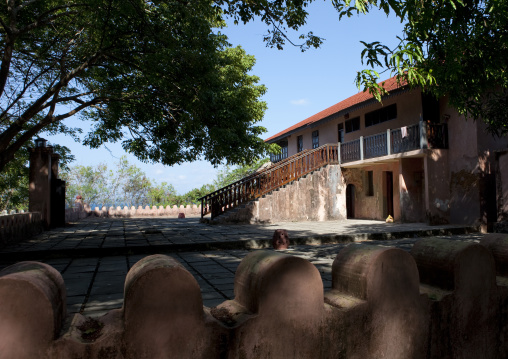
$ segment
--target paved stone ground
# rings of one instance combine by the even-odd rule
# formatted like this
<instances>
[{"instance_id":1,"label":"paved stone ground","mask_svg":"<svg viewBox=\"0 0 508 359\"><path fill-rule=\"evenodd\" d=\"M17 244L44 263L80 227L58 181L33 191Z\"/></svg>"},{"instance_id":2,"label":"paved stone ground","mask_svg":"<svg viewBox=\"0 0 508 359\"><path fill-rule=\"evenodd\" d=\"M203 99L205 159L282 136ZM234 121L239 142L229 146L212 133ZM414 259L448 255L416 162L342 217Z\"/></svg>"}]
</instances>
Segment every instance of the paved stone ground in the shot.
<instances>
[{"instance_id":1,"label":"paved stone ground","mask_svg":"<svg viewBox=\"0 0 508 359\"><path fill-rule=\"evenodd\" d=\"M434 235L457 240L478 241L482 235L478 233L471 233L473 229L456 226L430 227L424 224L389 224L378 221L355 220L320 222L289 222L266 225L208 225L199 223L198 219L143 218L123 219L106 219L90 218L62 228L46 232L19 244L6 247L0 251L0 269L22 259L39 260L51 265L61 272L66 284L68 300L67 305L69 313L80 313L91 316L99 316L112 309L121 307L123 303L123 288L125 276L134 263L151 253L161 253L171 255L181 262L197 280L201 288L204 305L209 307L217 305L225 300L234 298L233 284L236 269L243 257L250 251L267 246L275 229L282 228L287 229L290 237L294 242L290 250L282 251L310 260L322 274L325 291L331 287L331 265L338 251L350 242L361 242L375 245L394 246L409 251L414 242L423 236Z\"/></svg>"}]
</instances>

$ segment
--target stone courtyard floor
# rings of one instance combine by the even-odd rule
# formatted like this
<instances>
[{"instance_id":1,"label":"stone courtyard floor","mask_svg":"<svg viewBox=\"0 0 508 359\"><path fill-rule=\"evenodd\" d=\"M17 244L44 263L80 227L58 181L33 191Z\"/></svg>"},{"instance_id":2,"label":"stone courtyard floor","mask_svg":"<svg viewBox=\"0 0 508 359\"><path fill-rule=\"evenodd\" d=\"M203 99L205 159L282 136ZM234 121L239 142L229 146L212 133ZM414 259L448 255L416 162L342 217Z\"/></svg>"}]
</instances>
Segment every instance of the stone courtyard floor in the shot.
<instances>
[{"instance_id":1,"label":"stone courtyard floor","mask_svg":"<svg viewBox=\"0 0 508 359\"><path fill-rule=\"evenodd\" d=\"M420 223L410 224L385 223L380 221L358 220L315 222L288 222L265 225L211 225L200 223L198 218L177 219L160 217L154 218L102 218L90 217L60 228L45 232L16 245L7 246L0 250L0 270L15 262L26 260L37 260L51 265L61 272L66 284L68 314L79 313L89 316L99 316L112 309L121 307L123 303L123 289L125 276L135 262L150 254L166 254L174 257L195 277L201 288L204 305L208 307L216 306L226 300L234 298L234 278L236 269L242 259L252 250L269 249L272 236L276 229L286 229L292 242L290 249L283 252L307 259L317 267L321 274L325 291L331 287L331 268L334 258L341 248L353 242L396 247L409 251L414 242L422 237L435 236L466 241L477 241L483 236L471 227L447 225L443 226L430 226Z\"/></svg>"}]
</instances>

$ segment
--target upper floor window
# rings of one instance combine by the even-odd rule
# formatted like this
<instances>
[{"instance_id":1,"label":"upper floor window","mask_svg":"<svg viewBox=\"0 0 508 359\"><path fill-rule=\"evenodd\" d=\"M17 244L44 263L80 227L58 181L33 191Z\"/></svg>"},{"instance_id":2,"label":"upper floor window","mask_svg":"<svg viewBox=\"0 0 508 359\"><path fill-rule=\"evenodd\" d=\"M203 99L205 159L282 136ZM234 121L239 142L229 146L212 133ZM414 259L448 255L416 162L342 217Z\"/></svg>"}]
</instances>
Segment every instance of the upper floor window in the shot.
<instances>
[{"instance_id":1,"label":"upper floor window","mask_svg":"<svg viewBox=\"0 0 508 359\"><path fill-rule=\"evenodd\" d=\"M397 109L396 104L393 104L382 108L365 114L365 127L369 127L381 123L397 118Z\"/></svg>"},{"instance_id":2,"label":"upper floor window","mask_svg":"<svg viewBox=\"0 0 508 359\"><path fill-rule=\"evenodd\" d=\"M359 130L360 128L360 117L356 117L345 121L345 132L348 133Z\"/></svg>"},{"instance_id":3,"label":"upper floor window","mask_svg":"<svg viewBox=\"0 0 508 359\"><path fill-rule=\"evenodd\" d=\"M312 132L312 148L314 149L319 147L319 131L317 130Z\"/></svg>"},{"instance_id":4,"label":"upper floor window","mask_svg":"<svg viewBox=\"0 0 508 359\"><path fill-rule=\"evenodd\" d=\"M297 137L297 152L302 152L303 150L303 135L301 135Z\"/></svg>"},{"instance_id":5,"label":"upper floor window","mask_svg":"<svg viewBox=\"0 0 508 359\"><path fill-rule=\"evenodd\" d=\"M344 125L345 124L342 123L338 124L338 141L339 143L343 143L344 141Z\"/></svg>"}]
</instances>

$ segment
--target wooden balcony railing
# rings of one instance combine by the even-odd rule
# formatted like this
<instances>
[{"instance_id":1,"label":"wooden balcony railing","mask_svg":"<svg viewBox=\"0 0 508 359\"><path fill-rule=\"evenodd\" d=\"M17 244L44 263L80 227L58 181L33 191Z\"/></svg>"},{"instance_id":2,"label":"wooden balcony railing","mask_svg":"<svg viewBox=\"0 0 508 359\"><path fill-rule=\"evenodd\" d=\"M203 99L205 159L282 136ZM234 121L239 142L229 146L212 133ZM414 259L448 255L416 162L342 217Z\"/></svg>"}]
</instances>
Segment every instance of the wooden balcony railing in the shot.
<instances>
[{"instance_id":1,"label":"wooden balcony railing","mask_svg":"<svg viewBox=\"0 0 508 359\"><path fill-rule=\"evenodd\" d=\"M414 125L408 126L407 125L406 130L404 135L401 128L391 130L391 153L400 153L418 149L422 148L421 147L420 134L420 127L419 123Z\"/></svg>"},{"instance_id":2,"label":"wooden balcony railing","mask_svg":"<svg viewBox=\"0 0 508 359\"><path fill-rule=\"evenodd\" d=\"M303 152L288 158L274 165L263 171L254 174L211 193L201 198L201 216L211 213L212 219L223 213L244 203L251 201L264 195L319 168L329 164L338 164L338 145L333 145L327 144L315 149Z\"/></svg>"},{"instance_id":3,"label":"wooden balcony railing","mask_svg":"<svg viewBox=\"0 0 508 359\"><path fill-rule=\"evenodd\" d=\"M446 124L430 124L420 121L419 123L402 128L390 129L385 132L366 137L360 136L360 138L352 141L340 144L340 164L357 161L420 149L430 148L431 149L444 149L448 148L448 136Z\"/></svg>"},{"instance_id":4,"label":"wooden balcony railing","mask_svg":"<svg viewBox=\"0 0 508 359\"><path fill-rule=\"evenodd\" d=\"M341 161L342 163L355 161L360 160L361 156L361 152L360 139L357 139L352 141L340 144L340 149Z\"/></svg>"},{"instance_id":5,"label":"wooden balcony railing","mask_svg":"<svg viewBox=\"0 0 508 359\"><path fill-rule=\"evenodd\" d=\"M364 158L371 158L383 156L388 154L387 143L387 133L381 133L377 134L363 138L364 151Z\"/></svg>"}]
</instances>

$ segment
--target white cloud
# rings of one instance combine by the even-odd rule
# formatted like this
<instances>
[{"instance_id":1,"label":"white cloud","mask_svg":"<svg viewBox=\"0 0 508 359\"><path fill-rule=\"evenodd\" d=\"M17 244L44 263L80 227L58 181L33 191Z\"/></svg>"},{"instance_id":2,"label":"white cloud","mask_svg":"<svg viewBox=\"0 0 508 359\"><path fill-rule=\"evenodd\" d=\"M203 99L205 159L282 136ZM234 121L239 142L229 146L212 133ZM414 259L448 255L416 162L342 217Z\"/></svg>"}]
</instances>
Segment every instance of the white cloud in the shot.
<instances>
[{"instance_id":1,"label":"white cloud","mask_svg":"<svg viewBox=\"0 0 508 359\"><path fill-rule=\"evenodd\" d=\"M304 106L309 104L310 103L308 99L304 98L303 99L293 100L292 100L289 102L293 105L300 106Z\"/></svg>"},{"instance_id":2,"label":"white cloud","mask_svg":"<svg viewBox=\"0 0 508 359\"><path fill-rule=\"evenodd\" d=\"M156 175L159 175L164 173L165 172L161 169L157 169L155 172Z\"/></svg>"}]
</instances>

